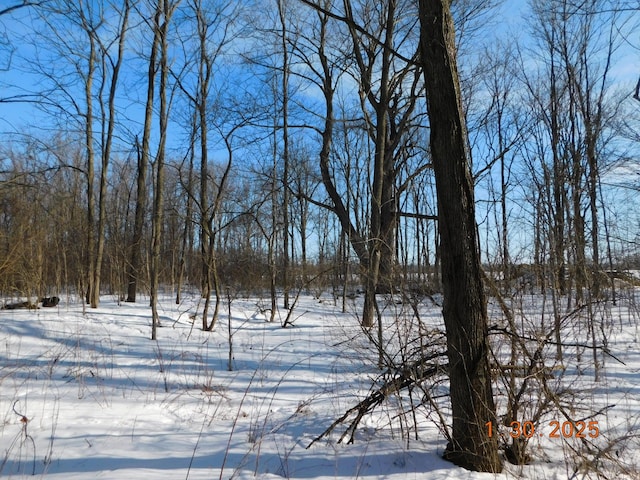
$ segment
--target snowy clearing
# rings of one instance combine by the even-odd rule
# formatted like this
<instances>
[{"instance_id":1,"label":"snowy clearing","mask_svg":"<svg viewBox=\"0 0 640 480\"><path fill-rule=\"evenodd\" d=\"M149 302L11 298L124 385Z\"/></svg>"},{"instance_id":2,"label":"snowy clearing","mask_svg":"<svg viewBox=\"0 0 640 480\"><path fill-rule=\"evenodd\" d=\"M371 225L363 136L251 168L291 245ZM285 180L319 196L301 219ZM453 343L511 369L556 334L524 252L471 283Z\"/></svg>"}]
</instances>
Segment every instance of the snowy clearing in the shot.
<instances>
[{"instance_id":1,"label":"snowy clearing","mask_svg":"<svg viewBox=\"0 0 640 480\"><path fill-rule=\"evenodd\" d=\"M564 417L550 405L531 440L532 463L521 467L507 464L501 475L470 473L440 459L446 444L433 409L422 407L412 419L418 424L417 439L397 403L391 400L362 420L353 444L337 443L343 428L305 448L347 410L367 395L381 371L376 367L377 353L357 324L358 300L352 301L346 314L328 297L320 301L309 296L301 298L294 310L295 327L281 328L280 323L266 323L260 299L233 299L231 325L233 348L232 371L228 370L229 354L228 317L225 304L214 332L201 332L200 319L192 320L198 301L197 295L176 306L168 296L161 303L163 313L158 342L150 341L150 310L144 301L129 305L105 297L99 309L83 311L82 305L63 299L58 308L0 311L0 475L8 478L103 479L326 478L454 479L499 478L571 478L577 470L579 439L550 437L551 421L563 422ZM588 368L567 369L561 382L572 389L576 417L597 421L598 437L587 440L603 449L597 461L603 470L636 479L640 460L640 354L638 350L638 320L628 302L606 309L611 318L602 377L597 383ZM430 302L421 302L422 317L437 326L440 321L439 307ZM529 296L530 304L521 308L533 317L540 300ZM397 318L397 304L388 302L385 319ZM504 400L497 394L498 412L504 411ZM499 317L498 307L490 306L492 317ZM442 413L446 416L446 400L442 399Z\"/></svg>"}]
</instances>

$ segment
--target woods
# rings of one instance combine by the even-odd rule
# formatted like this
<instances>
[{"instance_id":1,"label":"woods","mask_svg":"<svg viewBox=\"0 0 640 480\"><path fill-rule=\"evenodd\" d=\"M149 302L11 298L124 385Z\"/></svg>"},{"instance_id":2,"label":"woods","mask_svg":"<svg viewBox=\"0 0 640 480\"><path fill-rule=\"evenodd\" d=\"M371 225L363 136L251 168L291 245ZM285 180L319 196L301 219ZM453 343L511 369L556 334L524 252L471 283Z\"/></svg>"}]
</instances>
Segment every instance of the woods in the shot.
<instances>
[{"instance_id":1,"label":"woods","mask_svg":"<svg viewBox=\"0 0 640 480\"><path fill-rule=\"evenodd\" d=\"M356 320L379 355L376 367L391 374L409 365L442 375L442 365L429 363L446 351L451 415L444 458L471 470L500 472L499 439L486 437L486 423L499 423L494 393L497 350L508 356L513 369L501 372L508 391L505 420L522 420L522 391L543 377L521 379L513 370L538 367L544 349L553 346L553 362L562 365L566 357L564 332L576 312L585 312L584 341L598 382L605 361L601 349L609 337L599 307L616 303L620 287L636 282L629 272L639 267L637 195L638 115L637 72L628 73L629 47L639 48L631 34L638 23L637 10L615 1L530 0L523 12L515 12L496 1L374 0L108 0L18 2L0 11L2 34L0 184L0 291L7 304L49 297L80 298L94 310L105 295L129 303L150 301L153 340L162 321L157 298L170 293L180 305L183 292L197 292L203 303L196 314L202 331L214 331L226 300L241 294L263 297L268 320L288 327L300 291L318 298L327 293L346 311L348 299L363 296ZM382 311L395 301L411 306L417 324L399 348L385 329ZM446 346L425 335L419 309L420 302L441 296ZM551 306L552 317L533 327L515 322L524 295L536 292ZM513 441L506 447L516 463L526 461L525 442ZM402 389L413 388L428 377L402 372ZM397 364L395 348L405 349L415 339L422 347ZM499 319L488 314L487 303L499 305ZM531 347L527 335L539 335L541 345ZM518 35L503 25L517 20Z\"/></svg>"}]
</instances>

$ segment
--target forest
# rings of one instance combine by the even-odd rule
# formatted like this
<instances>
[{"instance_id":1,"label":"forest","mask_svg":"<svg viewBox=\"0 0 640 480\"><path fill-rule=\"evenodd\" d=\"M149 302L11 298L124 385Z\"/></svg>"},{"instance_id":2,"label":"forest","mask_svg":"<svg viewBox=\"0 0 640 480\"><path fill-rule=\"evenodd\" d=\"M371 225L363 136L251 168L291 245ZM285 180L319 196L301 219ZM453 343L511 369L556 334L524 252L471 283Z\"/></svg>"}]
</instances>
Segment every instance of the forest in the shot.
<instances>
[{"instance_id":1,"label":"forest","mask_svg":"<svg viewBox=\"0 0 640 480\"><path fill-rule=\"evenodd\" d=\"M525 428L503 442L485 432L497 424L492 382L503 425L536 426L554 406L570 424L594 432L596 412L575 416L566 409L570 401L548 385L548 374L589 370L595 383L605 378L616 326L632 321L637 342L636 288L640 286L639 146L640 134L639 8L635 2L616 0L417 0L14 0L0 4L0 297L5 308L28 307L58 296L62 305L80 304L84 316L106 305L142 304L149 309L149 338L158 341L165 306L199 300L191 317L193 328L212 333L227 328L231 371L232 301L257 297L265 322L291 328L302 322L299 304L328 297L358 328L373 350L370 366L380 373L367 393L315 442L356 413L347 431L354 433L364 417L396 393L421 390L422 402L438 412L440 429L448 441L443 457L470 470L501 472L503 460L523 466L532 459ZM415 322L402 340L388 332L395 321L389 307L404 304ZM602 451L615 451L616 442L578 456L602 474ZM449 377L453 424L441 403L439 376ZM441 309L439 331L425 320L425 305ZM542 392L535 402L528 397L536 388ZM467 409L477 416L457 420Z\"/></svg>"}]
</instances>

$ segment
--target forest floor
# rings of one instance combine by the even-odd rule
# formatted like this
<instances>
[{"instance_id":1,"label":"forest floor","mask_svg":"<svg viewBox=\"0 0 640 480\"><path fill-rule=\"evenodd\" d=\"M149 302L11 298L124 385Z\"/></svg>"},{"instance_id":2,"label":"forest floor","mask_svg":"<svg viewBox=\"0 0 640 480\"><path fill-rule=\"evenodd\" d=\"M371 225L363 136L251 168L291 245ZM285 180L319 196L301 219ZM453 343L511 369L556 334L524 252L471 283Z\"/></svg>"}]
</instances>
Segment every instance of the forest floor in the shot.
<instances>
[{"instance_id":1,"label":"forest floor","mask_svg":"<svg viewBox=\"0 0 640 480\"><path fill-rule=\"evenodd\" d=\"M531 460L525 467L506 464L503 474L471 473L441 459L447 441L439 429L440 417L433 407L420 406L414 415L404 413L400 394L363 418L352 443L338 442L343 426L309 446L333 421L368 395L379 374L377 350L357 323L361 299L348 300L346 314L332 297L301 296L291 316L293 326L281 328L287 310L279 310L275 323L266 322L268 299L238 297L232 300L230 329L226 299L214 332L202 332L200 320L192 317L203 308L195 294L178 305L168 296L160 301L161 321L157 341L151 341L150 309L146 300L131 305L105 295L98 309L83 308L81 303L64 298L56 308L0 311L0 476L7 478L88 479L225 479L274 478L325 479L464 479L515 478L546 479L614 477L640 478L640 320L631 301L607 308L606 315L595 316L603 326L596 342L606 346L607 354L597 356L601 364L597 382L589 348L578 351L581 363L564 371L558 395L571 395L571 401L522 410L522 415L543 411L538 418L521 418L522 423L535 420L536 431L529 441ZM398 301L382 302L389 348L411 329L397 328L398 315L405 319L413 314ZM575 434L552 436L555 420L561 429L568 415L589 425L591 437L577 438ZM427 298L418 304L422 321L442 329L440 307ZM520 303L522 318L541 317L546 305L535 295ZM568 330L565 338L574 343L583 334L587 345L587 334ZM498 413L505 410L505 399L497 394ZM532 400L538 392L530 388L523 394ZM491 304L491 315L500 316L500 309ZM232 342L232 360L229 366L230 331ZM439 411L447 421L447 407Z\"/></svg>"}]
</instances>

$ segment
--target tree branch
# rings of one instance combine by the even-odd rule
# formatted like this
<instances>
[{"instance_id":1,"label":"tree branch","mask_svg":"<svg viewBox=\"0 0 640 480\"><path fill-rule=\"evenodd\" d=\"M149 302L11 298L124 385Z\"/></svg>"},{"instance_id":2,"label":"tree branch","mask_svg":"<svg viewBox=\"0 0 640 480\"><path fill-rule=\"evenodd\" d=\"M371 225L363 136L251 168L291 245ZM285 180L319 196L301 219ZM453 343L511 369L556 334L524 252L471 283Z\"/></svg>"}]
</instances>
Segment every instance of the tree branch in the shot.
<instances>
[{"instance_id":1,"label":"tree branch","mask_svg":"<svg viewBox=\"0 0 640 480\"><path fill-rule=\"evenodd\" d=\"M348 443L353 443L355 431L363 417L384 402L390 395L417 384L440 373L444 373L448 370L446 365L427 363L447 354L439 352L423 357L408 365L402 365L400 369L394 372L390 369L383 375L393 375L391 379L386 381L376 390L371 393L356 405L347 410L343 415L336 420L320 435L313 440L306 448L308 449L315 443L333 432L334 429L354 413L356 415L338 441L340 444L348 434L349 436Z\"/></svg>"},{"instance_id":2,"label":"tree branch","mask_svg":"<svg viewBox=\"0 0 640 480\"><path fill-rule=\"evenodd\" d=\"M0 10L0 16L7 14L13 11L24 7L35 6L39 6L47 2L46 1L46 0L42 1L23 1L22 3L13 5L5 8L2 10Z\"/></svg>"}]
</instances>

